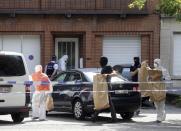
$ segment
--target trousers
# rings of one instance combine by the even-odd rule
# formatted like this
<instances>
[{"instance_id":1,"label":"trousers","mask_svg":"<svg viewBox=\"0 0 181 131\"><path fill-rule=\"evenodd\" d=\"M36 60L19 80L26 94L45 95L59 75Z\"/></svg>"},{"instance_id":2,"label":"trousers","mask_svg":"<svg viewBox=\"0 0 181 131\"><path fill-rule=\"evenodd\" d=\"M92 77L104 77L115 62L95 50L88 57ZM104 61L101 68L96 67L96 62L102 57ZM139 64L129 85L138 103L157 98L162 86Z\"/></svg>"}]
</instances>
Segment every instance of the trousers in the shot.
<instances>
[{"instance_id":1,"label":"trousers","mask_svg":"<svg viewBox=\"0 0 181 131\"><path fill-rule=\"evenodd\" d=\"M110 92L109 95L109 101L110 107L109 108L111 113L112 121L116 121L117 117L116 118L116 113L114 105L111 99ZM100 112L100 110L95 110L93 117L94 117L93 120L95 121L97 119L98 115Z\"/></svg>"},{"instance_id":2,"label":"trousers","mask_svg":"<svg viewBox=\"0 0 181 131\"><path fill-rule=\"evenodd\" d=\"M41 120L45 120L46 118L46 101L48 94L44 91L36 92L36 90L32 97L32 117L37 117Z\"/></svg>"},{"instance_id":3,"label":"trousers","mask_svg":"<svg viewBox=\"0 0 181 131\"><path fill-rule=\"evenodd\" d=\"M154 102L156 108L157 114L157 120L160 121L164 121L166 117L165 108L165 100L158 102Z\"/></svg>"}]
</instances>

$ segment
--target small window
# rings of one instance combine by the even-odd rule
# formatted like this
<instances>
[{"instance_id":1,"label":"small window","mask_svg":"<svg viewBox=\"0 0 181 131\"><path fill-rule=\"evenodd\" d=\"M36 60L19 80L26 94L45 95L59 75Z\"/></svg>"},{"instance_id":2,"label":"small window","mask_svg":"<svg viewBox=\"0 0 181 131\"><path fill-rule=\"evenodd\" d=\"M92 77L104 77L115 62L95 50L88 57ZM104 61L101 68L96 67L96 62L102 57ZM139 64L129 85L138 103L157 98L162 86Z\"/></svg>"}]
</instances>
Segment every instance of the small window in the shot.
<instances>
[{"instance_id":1,"label":"small window","mask_svg":"<svg viewBox=\"0 0 181 131\"><path fill-rule=\"evenodd\" d=\"M3 77L12 76L22 76L26 74L25 70L24 63L21 56L11 55L0 55L0 76L5 76Z\"/></svg>"}]
</instances>

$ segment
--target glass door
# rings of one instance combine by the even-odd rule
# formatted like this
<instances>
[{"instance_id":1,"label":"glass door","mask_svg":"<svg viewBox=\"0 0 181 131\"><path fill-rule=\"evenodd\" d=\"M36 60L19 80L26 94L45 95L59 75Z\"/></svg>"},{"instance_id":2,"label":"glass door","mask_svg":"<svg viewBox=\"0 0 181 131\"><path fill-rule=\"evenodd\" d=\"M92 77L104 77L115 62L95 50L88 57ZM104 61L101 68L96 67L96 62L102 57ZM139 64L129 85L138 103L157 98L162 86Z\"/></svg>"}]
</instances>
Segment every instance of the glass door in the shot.
<instances>
[{"instance_id":1,"label":"glass door","mask_svg":"<svg viewBox=\"0 0 181 131\"><path fill-rule=\"evenodd\" d=\"M55 48L55 52L58 59L59 59L64 55L68 55L68 58L67 69L73 69L78 68L78 38L56 38Z\"/></svg>"}]
</instances>

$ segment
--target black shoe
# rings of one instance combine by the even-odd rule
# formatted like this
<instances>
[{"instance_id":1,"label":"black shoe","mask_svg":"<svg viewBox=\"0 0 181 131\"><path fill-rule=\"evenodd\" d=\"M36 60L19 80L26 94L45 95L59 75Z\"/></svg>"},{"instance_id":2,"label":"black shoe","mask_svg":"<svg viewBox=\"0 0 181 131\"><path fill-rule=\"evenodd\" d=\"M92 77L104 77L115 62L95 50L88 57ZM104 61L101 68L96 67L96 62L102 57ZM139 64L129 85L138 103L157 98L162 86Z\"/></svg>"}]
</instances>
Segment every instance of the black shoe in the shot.
<instances>
[{"instance_id":1,"label":"black shoe","mask_svg":"<svg viewBox=\"0 0 181 131\"><path fill-rule=\"evenodd\" d=\"M39 119L39 117L32 117L32 121L33 120Z\"/></svg>"},{"instance_id":2,"label":"black shoe","mask_svg":"<svg viewBox=\"0 0 181 131\"><path fill-rule=\"evenodd\" d=\"M96 122L96 118L94 114L92 114L91 116L91 120L94 124Z\"/></svg>"},{"instance_id":3,"label":"black shoe","mask_svg":"<svg viewBox=\"0 0 181 131\"><path fill-rule=\"evenodd\" d=\"M46 119L39 119L39 121L46 121Z\"/></svg>"},{"instance_id":4,"label":"black shoe","mask_svg":"<svg viewBox=\"0 0 181 131\"><path fill-rule=\"evenodd\" d=\"M161 123L161 121L157 120L156 123Z\"/></svg>"},{"instance_id":5,"label":"black shoe","mask_svg":"<svg viewBox=\"0 0 181 131\"><path fill-rule=\"evenodd\" d=\"M118 119L116 118L109 120L108 123L114 123L118 122Z\"/></svg>"}]
</instances>

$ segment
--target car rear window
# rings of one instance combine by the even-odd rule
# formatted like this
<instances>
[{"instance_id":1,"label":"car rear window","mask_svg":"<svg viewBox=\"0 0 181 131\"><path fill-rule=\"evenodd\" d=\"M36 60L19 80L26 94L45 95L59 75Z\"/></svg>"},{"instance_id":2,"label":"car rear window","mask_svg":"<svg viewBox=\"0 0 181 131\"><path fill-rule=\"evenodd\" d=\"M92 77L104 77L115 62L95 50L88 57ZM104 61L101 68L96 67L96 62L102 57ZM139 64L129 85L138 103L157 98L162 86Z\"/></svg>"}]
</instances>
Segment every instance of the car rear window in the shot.
<instances>
[{"instance_id":1,"label":"car rear window","mask_svg":"<svg viewBox=\"0 0 181 131\"><path fill-rule=\"evenodd\" d=\"M90 82L93 82L93 76L99 73L91 72L84 72L85 75ZM111 78L111 82L116 83L116 82L120 83L125 81L124 78L120 78L116 76L112 77Z\"/></svg>"},{"instance_id":2,"label":"car rear window","mask_svg":"<svg viewBox=\"0 0 181 131\"><path fill-rule=\"evenodd\" d=\"M25 73L25 69L23 61L21 56L11 55L0 55L0 76L6 77L9 76L21 76L25 75L26 71Z\"/></svg>"},{"instance_id":3,"label":"car rear window","mask_svg":"<svg viewBox=\"0 0 181 131\"><path fill-rule=\"evenodd\" d=\"M124 77L128 79L129 80L131 80L130 68L123 68L122 75Z\"/></svg>"}]
</instances>

